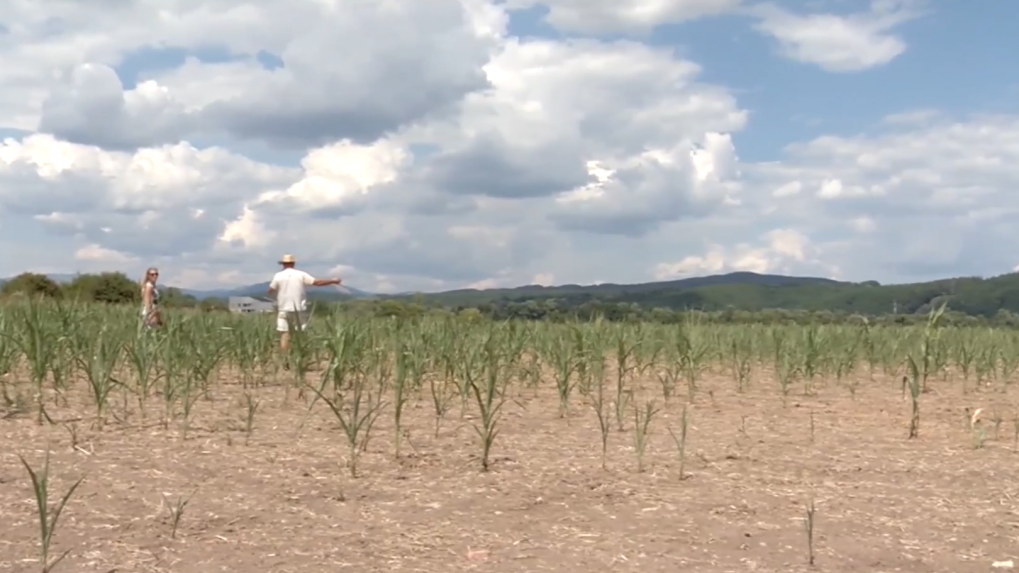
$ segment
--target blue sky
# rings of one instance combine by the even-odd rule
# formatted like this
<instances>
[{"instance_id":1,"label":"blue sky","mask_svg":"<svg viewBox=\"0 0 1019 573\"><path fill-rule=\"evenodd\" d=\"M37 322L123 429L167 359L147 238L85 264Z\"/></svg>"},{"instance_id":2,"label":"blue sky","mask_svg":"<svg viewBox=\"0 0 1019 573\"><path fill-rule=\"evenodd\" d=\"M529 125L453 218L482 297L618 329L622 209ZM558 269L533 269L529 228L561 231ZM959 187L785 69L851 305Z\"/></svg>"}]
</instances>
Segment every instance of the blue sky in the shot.
<instances>
[{"instance_id":1,"label":"blue sky","mask_svg":"<svg viewBox=\"0 0 1019 573\"><path fill-rule=\"evenodd\" d=\"M747 129L735 136L743 159L758 161L778 160L784 144L828 134L852 135L874 127L884 116L927 108L961 116L984 113L1015 113L1019 108L1019 67L1000 64L1011 54L1019 53L1019 35L1015 31L1015 22L1019 21L1019 2L938 2L916 3L917 16L895 29L911 48L888 64L862 73L835 74L777 56L776 41L753 31L746 16L739 14L659 26L645 39L650 44L668 47L704 66L703 80L726 85L739 93L740 101L755 114ZM549 9L539 6L515 13L510 29L523 36L564 37L541 20ZM851 15L866 2L825 2L786 0L774 4L808 15L811 7L823 7L825 13Z\"/></svg>"},{"instance_id":2,"label":"blue sky","mask_svg":"<svg viewBox=\"0 0 1019 573\"><path fill-rule=\"evenodd\" d=\"M889 64L865 73L834 74L776 56L778 48L773 40L752 30L747 15L735 14L656 27L642 41L652 45L670 48L703 66L703 80L724 85L739 93L740 101L755 115L748 127L735 136L743 160L777 161L785 144L827 134L851 135L866 129L875 129L885 116L926 108L962 115L1019 111L1019 67L992 65L1006 54L1019 52L1019 37L1012 29L1019 18L1019 4L1004 2L959 3L945 2L937 5L916 3L917 16L896 29L912 48ZM129 53L114 68L126 88L133 88L140 75L178 68L189 57L211 64L246 58L221 45L212 44L197 49L145 47ZM510 12L509 32L524 38L569 38L542 20L549 9L540 5ZM850 15L862 2L825 2L790 0L774 4L809 15L811 6L825 6L827 13ZM301 154L280 154L255 146L245 150L267 160L297 165ZM283 66L278 55L263 51L253 56L269 70ZM628 39L624 36L608 34L604 38Z\"/></svg>"},{"instance_id":3,"label":"blue sky","mask_svg":"<svg viewBox=\"0 0 1019 573\"><path fill-rule=\"evenodd\" d=\"M188 288L219 287L261 281L281 252L295 252L315 274L340 274L363 290L434 290L542 283L639 282L740 270L891 282L1011 272L1019 260L996 246L1019 239L1010 222L1019 209L1011 191L1019 182L1019 70L1003 64L1019 47L1010 23L1019 20L1019 4L1004 2L671 0L439 0L425 7L410 0L331 11L313 0L238 2L230 12L213 3L168 3L157 11L146 2L124 2L101 14L75 3L38 4L17 0L0 20L4 91L0 101L0 244L6 252L30 252L32 270L63 272L163 267L165 280ZM0 277L25 270L25 262L3 260Z\"/></svg>"}]
</instances>

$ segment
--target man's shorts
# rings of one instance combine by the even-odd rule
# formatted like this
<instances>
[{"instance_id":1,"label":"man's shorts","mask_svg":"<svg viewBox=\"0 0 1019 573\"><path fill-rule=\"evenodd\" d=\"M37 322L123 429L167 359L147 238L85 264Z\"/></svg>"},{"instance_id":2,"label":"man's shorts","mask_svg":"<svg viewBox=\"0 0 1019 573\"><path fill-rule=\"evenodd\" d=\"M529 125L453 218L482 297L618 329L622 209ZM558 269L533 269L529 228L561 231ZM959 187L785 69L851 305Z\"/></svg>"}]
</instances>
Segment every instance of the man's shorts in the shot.
<instances>
[{"instance_id":1,"label":"man's shorts","mask_svg":"<svg viewBox=\"0 0 1019 573\"><path fill-rule=\"evenodd\" d=\"M308 323L309 317L307 312L295 312L279 311L277 317L277 324L276 328L278 332L289 332L292 322L294 327L302 331L306 329Z\"/></svg>"}]
</instances>

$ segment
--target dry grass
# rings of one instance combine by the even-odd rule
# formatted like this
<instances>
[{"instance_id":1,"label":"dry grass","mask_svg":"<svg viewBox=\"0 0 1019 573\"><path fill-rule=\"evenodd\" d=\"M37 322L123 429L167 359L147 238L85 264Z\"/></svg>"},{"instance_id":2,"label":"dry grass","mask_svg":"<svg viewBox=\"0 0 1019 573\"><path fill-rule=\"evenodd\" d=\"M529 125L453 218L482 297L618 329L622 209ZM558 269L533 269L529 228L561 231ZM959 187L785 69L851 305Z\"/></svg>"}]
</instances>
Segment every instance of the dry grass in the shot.
<instances>
[{"instance_id":1,"label":"dry grass","mask_svg":"<svg viewBox=\"0 0 1019 573\"><path fill-rule=\"evenodd\" d=\"M245 446L244 413L239 386L224 384L211 401L198 402L189 440L182 441L176 428L138 427L138 420L109 425L100 434L78 421L77 448L72 448L68 424L38 427L30 416L0 420L0 571L37 571L37 525L30 485L17 455L40 461L49 443L55 495L83 474L87 477L68 505L54 540L54 552L72 551L56 571L145 573L406 571L579 572L792 572L809 570L803 520L809 500L816 502L815 571L983 572L1019 552L1019 483L1011 477L1019 457L1012 449L1016 396L987 391L965 395L942 382L924 397L920 439L906 440L909 406L895 380L862 380L855 401L845 389L828 385L809 398L793 393L784 407L775 381L761 378L742 396L728 377L708 375L691 410L685 480L679 480L677 452L667 427L678 428L683 401L667 404L653 419L645 473L637 473L632 431L610 435L608 472L601 470L600 438L595 413L576 396L570 421L557 418L558 401L551 383L538 396L524 391L518 401L507 403L489 474L479 472L477 435L455 408L438 439L432 439L433 414L428 400L412 401L403 415L409 434L401 461L393 458L390 412L383 414L360 461L361 478L351 479L343 465L347 447L332 415L320 404L307 421L301 403L283 405L280 387L261 388L254 433ZM991 422L978 449L964 409L983 408L984 424L996 411L1004 421L996 434ZM194 492L171 539L171 503ZM90 414L83 396L80 411L52 409L55 420Z\"/></svg>"}]
</instances>

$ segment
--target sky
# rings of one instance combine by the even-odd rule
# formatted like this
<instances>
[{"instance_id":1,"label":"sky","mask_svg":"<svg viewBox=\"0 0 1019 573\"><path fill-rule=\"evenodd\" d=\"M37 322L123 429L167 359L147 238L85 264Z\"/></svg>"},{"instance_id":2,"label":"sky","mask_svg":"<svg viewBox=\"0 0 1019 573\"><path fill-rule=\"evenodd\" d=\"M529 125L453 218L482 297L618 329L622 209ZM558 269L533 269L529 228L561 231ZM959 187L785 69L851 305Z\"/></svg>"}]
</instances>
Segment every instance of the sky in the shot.
<instances>
[{"instance_id":1,"label":"sky","mask_svg":"<svg viewBox=\"0 0 1019 573\"><path fill-rule=\"evenodd\" d=\"M27 271L61 273L119 270L139 278L147 266L161 268L163 284L194 289L237 286L269 280L282 253L293 253L306 271L372 292L430 291L542 284L636 283L738 271L895 282L1006 274L1019 266L1019 69L1006 54L1019 54L1019 2L904 0L258 0L6 0L0 11L0 277Z\"/></svg>"}]
</instances>

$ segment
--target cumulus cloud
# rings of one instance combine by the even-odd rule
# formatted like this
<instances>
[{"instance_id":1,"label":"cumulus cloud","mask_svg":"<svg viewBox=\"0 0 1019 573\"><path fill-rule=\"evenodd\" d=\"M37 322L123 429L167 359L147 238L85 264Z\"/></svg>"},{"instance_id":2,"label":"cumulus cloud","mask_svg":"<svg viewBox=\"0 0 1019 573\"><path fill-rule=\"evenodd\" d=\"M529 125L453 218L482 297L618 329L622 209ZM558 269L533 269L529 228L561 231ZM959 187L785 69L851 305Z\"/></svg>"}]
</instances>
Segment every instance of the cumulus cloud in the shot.
<instances>
[{"instance_id":1,"label":"cumulus cloud","mask_svg":"<svg viewBox=\"0 0 1019 573\"><path fill-rule=\"evenodd\" d=\"M120 79L111 67L100 64L81 64L72 70L66 83L55 88L44 102L38 130L54 134L68 141L96 145L104 148L126 150L178 141L194 131L196 124L193 117L187 113L183 106L174 100L166 88L153 81L148 81L125 93Z\"/></svg>"},{"instance_id":2,"label":"cumulus cloud","mask_svg":"<svg viewBox=\"0 0 1019 573\"><path fill-rule=\"evenodd\" d=\"M556 28L564 31L596 35L618 33L643 35L664 24L677 23L720 14L731 11L740 6L742 0L524 0L508 0L508 6L513 9L524 9L538 7L547 9L546 21Z\"/></svg>"},{"instance_id":3,"label":"cumulus cloud","mask_svg":"<svg viewBox=\"0 0 1019 573\"><path fill-rule=\"evenodd\" d=\"M345 138L367 143L410 122L448 112L464 95L486 86L482 68L502 25L500 15L479 2L440 0L425 3L403 0L392 2L266 2L255 4L172 2L165 6L149 2L126 2L123 17L129 29L114 32L102 46L90 46L79 54L66 53L56 69L71 69L41 105L39 129L76 142L118 146L162 144L198 135L253 139L301 149ZM231 56L230 61L206 63L194 58L173 71L144 75L142 83L126 92L110 67L133 50L156 44L194 50L211 44L224 47ZM85 41L84 33L95 23L81 11L58 7L84 29L50 39L40 29L21 32L22 40L37 43L40 50L69 50L69 43ZM267 53L277 56L282 67L268 69L257 56ZM131 23L152 25L147 36L136 36ZM194 30L184 30L184 22L195 22Z\"/></svg>"},{"instance_id":4,"label":"cumulus cloud","mask_svg":"<svg viewBox=\"0 0 1019 573\"><path fill-rule=\"evenodd\" d=\"M357 145L348 140L343 141L310 151L301 162L303 177L284 191L272 191L264 193L259 197L258 205L264 208L268 204L280 206L287 210L305 213L332 214L351 213L364 204L371 190L394 183L411 161L411 154L405 147L388 140L381 140L369 145Z\"/></svg>"},{"instance_id":5,"label":"cumulus cloud","mask_svg":"<svg viewBox=\"0 0 1019 573\"><path fill-rule=\"evenodd\" d=\"M266 280L280 254L291 252L315 275L342 274L350 286L386 292L559 283L636 282L734 270L902 280L994 272L1016 265L1006 250L987 249L988 241L1015 242L1012 218L1019 208L1009 191L1019 185L1019 116L954 118L931 109L905 110L856 135L818 137L791 145L770 163L745 162L740 135L750 118L734 91L706 80L700 66L668 48L628 40L573 37L519 39L507 34L508 11L536 5L472 0L361 2L303 1L242 3L213 0L125 1L102 4L13 0L0 9L1 20L18 24L1 36L0 127L46 131L0 143L0 251L29 255L35 269L138 271L151 264L160 266L168 283L186 287L235 285ZM897 27L916 12L912 4L886 0L857 15L798 15L769 6L749 12L791 57L838 72L886 64L904 49ZM629 0L610 3L547 0L547 21L567 34L640 35L658 26L738 9L735 2ZM213 42L227 54L216 63L193 57L171 70L142 70L136 84L117 74L118 66L140 47L196 50ZM22 263L3 260L0 276L24 270ZM283 67L262 65L268 54L282 59ZM253 139L269 144L245 158Z\"/></svg>"},{"instance_id":6,"label":"cumulus cloud","mask_svg":"<svg viewBox=\"0 0 1019 573\"><path fill-rule=\"evenodd\" d=\"M659 222L706 212L736 189L729 178L737 176L731 139L723 133L742 129L748 117L726 90L696 81L699 67L664 50L632 42L509 40L486 67L491 88L467 97L453 122L433 124L410 132L405 137L439 145L442 151L422 166L417 175L433 187L452 193L516 199L555 199L547 203L550 219L564 229L640 236Z\"/></svg>"},{"instance_id":7,"label":"cumulus cloud","mask_svg":"<svg viewBox=\"0 0 1019 573\"><path fill-rule=\"evenodd\" d=\"M755 244L741 243L731 247L712 243L703 254L687 256L675 262L662 262L655 266L654 277L659 280L671 280L727 272L742 271L759 273L790 274L802 273L809 268L812 275L823 274L831 277L838 274L837 267L827 265L819 258L820 252L804 234L794 229L775 229L765 234Z\"/></svg>"},{"instance_id":8,"label":"cumulus cloud","mask_svg":"<svg viewBox=\"0 0 1019 573\"><path fill-rule=\"evenodd\" d=\"M75 259L82 261L92 261L102 263L106 263L121 264L134 262L136 258L130 255L111 249L106 248L93 243L83 246L75 251Z\"/></svg>"},{"instance_id":9,"label":"cumulus cloud","mask_svg":"<svg viewBox=\"0 0 1019 573\"><path fill-rule=\"evenodd\" d=\"M734 179L735 151L729 135L710 133L705 136L704 146L698 149L691 145L682 145L670 151L648 152L625 162L616 168L599 163L588 166L595 181L560 196L551 217L567 229L623 235L643 235L660 223L677 219L703 217L720 205L737 202L729 193L738 191L739 185Z\"/></svg>"},{"instance_id":10,"label":"cumulus cloud","mask_svg":"<svg viewBox=\"0 0 1019 573\"><path fill-rule=\"evenodd\" d=\"M816 65L829 72L856 72L888 64L907 49L905 41L895 33L896 28L919 15L915 7L916 2L909 0L872 0L869 11L850 15L822 14L801 15L788 11L773 4L764 4L754 7L750 12L761 18L755 27L760 32L777 40L782 54L792 60Z\"/></svg>"},{"instance_id":11,"label":"cumulus cloud","mask_svg":"<svg viewBox=\"0 0 1019 573\"><path fill-rule=\"evenodd\" d=\"M198 149L186 143L143 149L131 153L106 151L97 147L80 145L58 140L48 135L32 135L20 141L8 137L0 146L0 200L4 206L33 214L53 212L55 206L63 213L84 213L101 210L130 214L167 209L208 208L249 196L267 184L290 180L295 174L294 170L261 164L220 148Z\"/></svg>"},{"instance_id":12,"label":"cumulus cloud","mask_svg":"<svg viewBox=\"0 0 1019 573\"><path fill-rule=\"evenodd\" d=\"M1019 116L972 117L968 122L944 118L919 124L892 124L890 128L868 136L842 137L826 136L788 147L786 161L748 167L749 177L759 189L797 189L803 193L760 193L754 204L778 219L797 222L798 227L818 240L830 260L837 260L844 273L859 277L878 275L903 280L1005 272L1013 264L1007 250L986 248L993 242L1014 240L1007 221L1019 211L1019 204L1011 192L1019 183Z\"/></svg>"},{"instance_id":13,"label":"cumulus cloud","mask_svg":"<svg viewBox=\"0 0 1019 573\"><path fill-rule=\"evenodd\" d=\"M200 150L184 143L140 150L132 153L105 151L99 148L59 141L48 135L33 135L20 140L6 139L0 147L0 209L17 216L32 216L34 220L58 234L80 236L94 245L140 256L168 256L207 249L221 232L222 217L233 213L242 201L270 185L293 180L294 170L260 164L218 148Z\"/></svg>"}]
</instances>

